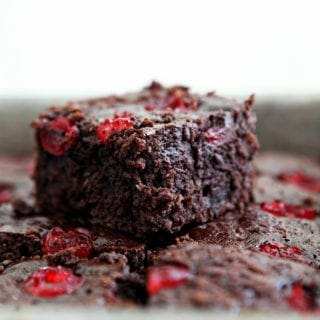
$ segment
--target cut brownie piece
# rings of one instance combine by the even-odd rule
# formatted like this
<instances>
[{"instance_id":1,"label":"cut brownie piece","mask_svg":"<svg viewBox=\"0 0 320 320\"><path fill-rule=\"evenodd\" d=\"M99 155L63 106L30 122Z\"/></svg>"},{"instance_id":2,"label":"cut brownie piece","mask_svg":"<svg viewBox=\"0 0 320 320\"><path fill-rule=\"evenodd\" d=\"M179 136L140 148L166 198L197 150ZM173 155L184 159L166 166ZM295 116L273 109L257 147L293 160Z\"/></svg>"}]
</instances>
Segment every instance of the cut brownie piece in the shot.
<instances>
[{"instance_id":1,"label":"cut brownie piece","mask_svg":"<svg viewBox=\"0 0 320 320\"><path fill-rule=\"evenodd\" d=\"M128 236L105 229L98 226L93 226L87 223L73 219L51 218L36 215L17 217L11 204L0 205L0 266L5 266L26 258L30 257L47 255L49 262L55 264L74 264L78 262L79 258L95 257L103 253L112 252L122 253L128 258L131 269L139 269L144 266L145 252L145 244L137 241ZM52 239L45 240L50 233ZM83 255L83 253L87 246L89 241L89 247Z\"/></svg>"},{"instance_id":2,"label":"cut brownie piece","mask_svg":"<svg viewBox=\"0 0 320 320\"><path fill-rule=\"evenodd\" d=\"M37 304L41 303L95 305L120 306L127 306L134 305L142 302L144 292L141 280L138 275L130 273L125 256L113 253L109 253L88 261L80 261L72 268L67 268L59 266L48 267L45 260L30 260L16 264L6 269L0 277L0 303L7 304L16 304L21 305L22 303Z\"/></svg>"},{"instance_id":3,"label":"cut brownie piece","mask_svg":"<svg viewBox=\"0 0 320 320\"><path fill-rule=\"evenodd\" d=\"M278 217L271 214L256 207L252 207L246 214L239 214L229 213L219 218L214 222L192 228L183 236L176 239L177 243L186 242L193 242L205 244L216 244L225 247L237 247L249 249L267 254L271 256L293 260L320 267L320 218L316 218L312 220L286 217Z\"/></svg>"},{"instance_id":4,"label":"cut brownie piece","mask_svg":"<svg viewBox=\"0 0 320 320\"><path fill-rule=\"evenodd\" d=\"M292 261L277 259L252 251L239 248L224 248L212 245L189 245L172 246L161 252L157 256L153 256L154 266L148 270L147 279L147 288L150 296L149 305L156 306L211 307L237 310L241 309L282 310L293 308L302 311L313 311L320 307L320 275L318 271L311 267Z\"/></svg>"},{"instance_id":5,"label":"cut brownie piece","mask_svg":"<svg viewBox=\"0 0 320 320\"><path fill-rule=\"evenodd\" d=\"M202 96L191 94L187 88L183 87L164 88L156 82L149 87L137 94L71 103L64 106L49 108L34 124L38 149L35 177L37 193L37 204L41 211L48 214L63 213L68 215L89 214L103 226L131 233L138 237L145 237L151 233L176 233L186 225L207 222L229 210L237 209L242 210L250 202L252 185L252 168L251 161L258 145L254 134L255 124L255 115L252 110L253 98L241 103L219 97L213 94Z\"/></svg>"},{"instance_id":6,"label":"cut brownie piece","mask_svg":"<svg viewBox=\"0 0 320 320\"><path fill-rule=\"evenodd\" d=\"M42 248L42 238L47 231L50 225L50 220L45 217L38 217L38 216L23 218L17 218L13 210L12 205L8 204L0 205L0 264L1 268L7 265L20 260L25 257L42 256L43 249Z\"/></svg>"},{"instance_id":7,"label":"cut brownie piece","mask_svg":"<svg viewBox=\"0 0 320 320\"><path fill-rule=\"evenodd\" d=\"M292 205L307 205L320 210L320 163L313 159L305 156L295 156L283 153L267 152L261 154L256 158L255 165L257 172L254 185L254 196L257 203L279 200Z\"/></svg>"},{"instance_id":8,"label":"cut brownie piece","mask_svg":"<svg viewBox=\"0 0 320 320\"><path fill-rule=\"evenodd\" d=\"M132 237L97 226L91 226L87 224L85 229L80 225L78 223L78 228L71 227L65 231L59 228L51 229L46 236L47 238L49 233L53 232L53 240L55 242L57 238L62 239L64 243L71 242L75 243L69 248L63 245L57 249L53 242L53 250L46 256L50 265L60 264L61 265L71 266L75 264L80 260L87 257L91 258L96 257L102 254L114 252L122 254L127 258L131 270L140 270L144 268L145 264L145 255L146 247L144 243L133 239ZM74 248L78 249L78 254L74 252ZM58 230L57 233L51 230Z\"/></svg>"},{"instance_id":9,"label":"cut brownie piece","mask_svg":"<svg viewBox=\"0 0 320 320\"><path fill-rule=\"evenodd\" d=\"M9 198L0 205L0 268L29 257L40 256L46 253L50 263L75 263L79 260L74 254L76 250L81 251L81 246L86 246L86 241L92 242L88 255L95 257L103 253L110 252L115 252L124 254L128 258L131 269L139 269L144 266L145 252L145 244L135 240L130 236L109 230L84 220L73 217L64 217L58 214L51 217L40 216L34 209L33 192L33 186L28 176L31 162L30 158L14 158L0 157L0 172L2 173L0 183L10 186L11 193ZM51 244L55 250L48 252L45 248L44 239L50 232L52 236ZM90 240L89 241L84 233L88 232ZM68 249L63 243L69 243ZM85 257L80 253L80 258Z\"/></svg>"}]
</instances>

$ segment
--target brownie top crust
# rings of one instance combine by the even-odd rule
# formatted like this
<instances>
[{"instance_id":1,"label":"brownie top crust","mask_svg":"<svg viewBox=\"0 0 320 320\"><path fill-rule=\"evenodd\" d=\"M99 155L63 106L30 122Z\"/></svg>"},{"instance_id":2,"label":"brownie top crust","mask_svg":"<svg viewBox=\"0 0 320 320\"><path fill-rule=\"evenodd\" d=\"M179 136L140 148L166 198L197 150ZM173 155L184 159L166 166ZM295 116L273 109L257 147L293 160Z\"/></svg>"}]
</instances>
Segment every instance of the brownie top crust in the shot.
<instances>
[{"instance_id":1,"label":"brownie top crust","mask_svg":"<svg viewBox=\"0 0 320 320\"><path fill-rule=\"evenodd\" d=\"M235 108L250 107L252 106L254 99L253 95L243 104L234 99L230 99L219 96L212 92L203 95L191 93L188 87L180 86L175 86L167 88L156 82L152 82L151 85L139 92L127 94L119 96L113 95L102 98L91 99L80 101L72 101L63 106L53 106L47 109L40 117L49 119L59 114L67 116L72 120L76 122L81 120L88 119L92 122L98 123L107 118L130 118L134 121L135 127L143 126L159 126L173 121L177 123L187 120L198 119L206 115L211 112L215 112L219 110L230 111ZM231 113L224 113L225 119L225 126L228 127L232 125ZM255 121L255 115L251 114L253 124ZM37 121L34 125L37 126Z\"/></svg>"},{"instance_id":2,"label":"brownie top crust","mask_svg":"<svg viewBox=\"0 0 320 320\"><path fill-rule=\"evenodd\" d=\"M271 308L282 309L290 309L292 302L292 291L299 289L305 290L310 297L310 305L316 304L319 299L318 289L320 281L318 270L297 262L271 258L249 250L232 247L223 248L219 246L204 244L182 244L168 248L152 258L155 265L148 270L147 286L151 295L150 304L156 306L185 306L210 307L238 310L244 307L254 309L267 310ZM160 287L158 281L159 274L173 282L162 282Z\"/></svg>"}]
</instances>

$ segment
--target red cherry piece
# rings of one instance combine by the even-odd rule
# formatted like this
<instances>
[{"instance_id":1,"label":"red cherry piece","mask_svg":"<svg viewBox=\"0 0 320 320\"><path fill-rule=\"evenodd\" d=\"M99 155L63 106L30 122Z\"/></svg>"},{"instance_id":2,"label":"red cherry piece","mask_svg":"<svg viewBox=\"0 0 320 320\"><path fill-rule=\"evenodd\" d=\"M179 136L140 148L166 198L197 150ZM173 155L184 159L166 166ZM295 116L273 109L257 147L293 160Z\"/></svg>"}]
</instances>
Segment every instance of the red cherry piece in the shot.
<instances>
[{"instance_id":1,"label":"red cherry piece","mask_svg":"<svg viewBox=\"0 0 320 320\"><path fill-rule=\"evenodd\" d=\"M186 266L165 265L163 266L150 268L147 275L147 290L150 295L155 294L162 290L173 288L185 283L187 281L192 278L192 274Z\"/></svg>"},{"instance_id":2,"label":"red cherry piece","mask_svg":"<svg viewBox=\"0 0 320 320\"><path fill-rule=\"evenodd\" d=\"M182 91L178 90L170 93L166 96L158 97L152 97L150 98L145 106L145 110L150 111L152 111L156 109L160 110L164 110L169 109L177 111L184 111L197 109L198 104L196 100L189 97L185 95L186 94Z\"/></svg>"},{"instance_id":3,"label":"red cherry piece","mask_svg":"<svg viewBox=\"0 0 320 320\"><path fill-rule=\"evenodd\" d=\"M270 213L276 216L283 217L295 218L312 220L316 218L317 212L315 209L308 208L301 206L288 204L281 201L273 201L269 202L263 202L260 206L263 211Z\"/></svg>"},{"instance_id":4,"label":"red cherry piece","mask_svg":"<svg viewBox=\"0 0 320 320\"><path fill-rule=\"evenodd\" d=\"M0 184L0 204L6 203L8 202L12 199L13 195L13 187L11 185L5 184Z\"/></svg>"},{"instance_id":5,"label":"red cherry piece","mask_svg":"<svg viewBox=\"0 0 320 320\"><path fill-rule=\"evenodd\" d=\"M121 131L122 130L132 128L133 124L131 120L127 118L119 118L111 119L109 118L105 120L98 126L97 131L97 136L100 141L105 142L106 142L109 136L115 132Z\"/></svg>"},{"instance_id":6,"label":"red cherry piece","mask_svg":"<svg viewBox=\"0 0 320 320\"><path fill-rule=\"evenodd\" d=\"M74 275L71 271L60 266L56 267L47 267L39 269L38 271L31 275L29 277L22 285L23 290L29 294L37 297L50 298L56 297L61 295L70 294L74 292L81 287L85 280L82 277Z\"/></svg>"},{"instance_id":7,"label":"red cherry piece","mask_svg":"<svg viewBox=\"0 0 320 320\"><path fill-rule=\"evenodd\" d=\"M182 88L177 88L171 91L170 91L166 98L166 107L170 108L173 110L182 110L180 111L187 110L191 110L196 109L198 105L197 100L193 98L188 94L188 90L186 90Z\"/></svg>"},{"instance_id":8,"label":"red cherry piece","mask_svg":"<svg viewBox=\"0 0 320 320\"><path fill-rule=\"evenodd\" d=\"M149 104L145 106L145 110L147 111L151 111L155 110L156 106L155 108L155 105Z\"/></svg>"},{"instance_id":9,"label":"red cherry piece","mask_svg":"<svg viewBox=\"0 0 320 320\"><path fill-rule=\"evenodd\" d=\"M317 178L298 171L294 171L296 172L281 173L283 174L278 175L278 179L283 182L297 186L305 190L313 192L320 193L320 178Z\"/></svg>"},{"instance_id":10,"label":"red cherry piece","mask_svg":"<svg viewBox=\"0 0 320 320\"><path fill-rule=\"evenodd\" d=\"M297 247L293 246L287 246L281 243L277 242L266 242L259 245L259 251L267 254L271 256L274 256L284 258L295 258L303 254L303 250Z\"/></svg>"},{"instance_id":11,"label":"red cherry piece","mask_svg":"<svg viewBox=\"0 0 320 320\"><path fill-rule=\"evenodd\" d=\"M206 138L208 142L209 143L215 145L220 145L225 139L227 135L227 133L225 129L217 129L209 128L205 133Z\"/></svg>"},{"instance_id":12,"label":"red cherry piece","mask_svg":"<svg viewBox=\"0 0 320 320\"><path fill-rule=\"evenodd\" d=\"M188 108L188 104L183 100L183 98L177 95L172 95L171 97L170 95L167 103L168 107L174 110L177 109L186 109Z\"/></svg>"},{"instance_id":13,"label":"red cherry piece","mask_svg":"<svg viewBox=\"0 0 320 320\"><path fill-rule=\"evenodd\" d=\"M315 309L316 307L314 299L308 295L306 291L301 284L296 283L291 286L291 293L286 299L288 304L294 309L301 312L307 312Z\"/></svg>"},{"instance_id":14,"label":"red cherry piece","mask_svg":"<svg viewBox=\"0 0 320 320\"><path fill-rule=\"evenodd\" d=\"M45 151L55 156L61 156L65 154L75 143L78 135L78 129L70 120L63 116L58 116L57 118L51 121L47 122L43 121L43 127L40 132L40 139L41 145Z\"/></svg>"},{"instance_id":15,"label":"red cherry piece","mask_svg":"<svg viewBox=\"0 0 320 320\"><path fill-rule=\"evenodd\" d=\"M91 252L93 247L93 241L91 236L87 230L77 229L79 230L70 230L66 232L58 227L53 227L45 236L43 240L44 254L54 254L63 250L67 250L72 252L76 256L80 258L87 258Z\"/></svg>"}]
</instances>

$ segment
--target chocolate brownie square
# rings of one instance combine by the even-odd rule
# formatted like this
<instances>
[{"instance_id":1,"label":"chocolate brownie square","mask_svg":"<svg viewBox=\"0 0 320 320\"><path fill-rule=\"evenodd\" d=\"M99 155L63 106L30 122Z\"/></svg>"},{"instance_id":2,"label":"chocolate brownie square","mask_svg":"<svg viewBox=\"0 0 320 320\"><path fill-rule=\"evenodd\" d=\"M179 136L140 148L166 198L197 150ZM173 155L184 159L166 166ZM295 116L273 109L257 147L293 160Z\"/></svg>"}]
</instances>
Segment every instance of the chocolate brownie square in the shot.
<instances>
[{"instance_id":1,"label":"chocolate brownie square","mask_svg":"<svg viewBox=\"0 0 320 320\"><path fill-rule=\"evenodd\" d=\"M48 266L44 259L33 260L29 260L15 264L7 268L0 276L0 304L13 304L17 305L26 304L40 304L69 305L105 305L109 307L130 306L134 306L142 303L145 295L141 279L136 273L130 273L126 257L120 254L112 253L106 253L95 259L80 261L71 268L59 266Z\"/></svg>"},{"instance_id":2,"label":"chocolate brownie square","mask_svg":"<svg viewBox=\"0 0 320 320\"><path fill-rule=\"evenodd\" d=\"M12 205L8 204L4 204L0 206L0 269L9 265L31 257L39 257L46 256L50 264L73 265L83 258L93 258L105 253L115 252L120 253L126 256L129 262L129 266L134 270L140 269L144 267L145 253L145 244L135 240L129 236L74 219L64 219L63 217L54 219L48 217L36 215L24 216L19 216L15 213Z\"/></svg>"},{"instance_id":3,"label":"chocolate brownie square","mask_svg":"<svg viewBox=\"0 0 320 320\"><path fill-rule=\"evenodd\" d=\"M244 214L238 214L230 213L218 218L213 222L191 228L184 235L177 238L175 243L185 243L192 242L204 244L211 244L220 245L223 247L235 247L247 249L277 258L297 261L320 268L320 217L314 217L314 219L306 219L286 217L279 217L261 209L256 206L254 206Z\"/></svg>"},{"instance_id":4,"label":"chocolate brownie square","mask_svg":"<svg viewBox=\"0 0 320 320\"><path fill-rule=\"evenodd\" d=\"M138 93L72 103L47 109L33 124L36 133L37 149L37 157L35 174L37 206L43 213L52 214L59 212L68 215L89 215L103 226L116 230L128 232L142 238L152 233L176 233L186 225L203 223L234 209L242 211L251 200L252 182L252 160L258 145L254 132L255 128L255 115L253 111L253 97L242 103L220 97L211 93L204 96L193 94L185 87L164 88L159 83L152 83L149 87Z\"/></svg>"},{"instance_id":5,"label":"chocolate brownie square","mask_svg":"<svg viewBox=\"0 0 320 320\"><path fill-rule=\"evenodd\" d=\"M146 286L149 294L149 305L160 307L190 307L224 309L237 311L245 309L255 309L267 311L274 310L282 310L317 311L320 305L320 276L318 270L304 264L288 260L278 259L249 250L233 247L222 248L221 246L202 244L181 244L164 250L152 257L153 266L148 269Z\"/></svg>"},{"instance_id":6,"label":"chocolate brownie square","mask_svg":"<svg viewBox=\"0 0 320 320\"><path fill-rule=\"evenodd\" d=\"M34 208L33 189L33 185L28 177L29 173L28 168L31 162L29 158L16 158L0 157L0 172L3 173L0 179L0 184L7 186L5 192L3 188L2 205L0 202L0 269L11 264L27 258L46 255L50 264L73 264L79 260L70 244L68 248L62 244L69 242L75 244L76 239L80 240L80 245L86 246L89 243L90 258L95 257L103 253L114 252L123 254L127 257L129 265L133 269L139 269L144 266L145 254L145 244L135 240L130 236L104 228L83 219L79 219L75 217L65 217L57 214L51 217L39 214ZM45 249L45 239L50 237L52 238L50 243L56 243L51 250Z\"/></svg>"},{"instance_id":7,"label":"chocolate brownie square","mask_svg":"<svg viewBox=\"0 0 320 320\"><path fill-rule=\"evenodd\" d=\"M284 153L274 152L265 152L258 155L255 161L255 166L257 173L254 180L254 197L256 202L261 203L276 200L280 200L289 204L296 205L306 205L320 210L320 162L311 157L305 156L292 155Z\"/></svg>"},{"instance_id":8,"label":"chocolate brownie square","mask_svg":"<svg viewBox=\"0 0 320 320\"><path fill-rule=\"evenodd\" d=\"M50 227L50 220L45 217L40 217L16 218L12 205L8 204L0 205L0 264L1 268L7 265L26 257L42 256L43 252L42 247L42 238Z\"/></svg>"}]
</instances>

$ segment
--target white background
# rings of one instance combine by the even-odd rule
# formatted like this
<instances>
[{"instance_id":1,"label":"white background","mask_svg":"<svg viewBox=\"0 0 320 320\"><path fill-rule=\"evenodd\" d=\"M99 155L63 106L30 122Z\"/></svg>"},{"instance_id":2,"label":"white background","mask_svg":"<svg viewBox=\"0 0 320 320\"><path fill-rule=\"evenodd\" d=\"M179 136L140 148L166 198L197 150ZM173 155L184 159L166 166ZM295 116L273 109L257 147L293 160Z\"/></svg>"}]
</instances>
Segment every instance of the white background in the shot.
<instances>
[{"instance_id":1,"label":"white background","mask_svg":"<svg viewBox=\"0 0 320 320\"><path fill-rule=\"evenodd\" d=\"M140 88L153 78L167 84L182 83L200 91L216 89L220 94L245 95L255 92L259 95L295 94L320 94L320 1L268 0L222 0L216 1L196 0L118 0L112 1L82 0L0 0L0 97L85 96L105 94L112 91L119 92Z\"/></svg>"}]
</instances>

